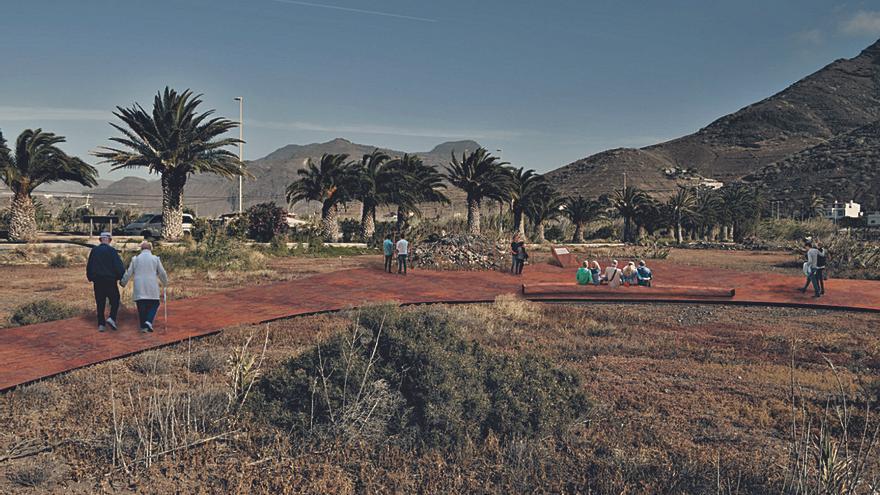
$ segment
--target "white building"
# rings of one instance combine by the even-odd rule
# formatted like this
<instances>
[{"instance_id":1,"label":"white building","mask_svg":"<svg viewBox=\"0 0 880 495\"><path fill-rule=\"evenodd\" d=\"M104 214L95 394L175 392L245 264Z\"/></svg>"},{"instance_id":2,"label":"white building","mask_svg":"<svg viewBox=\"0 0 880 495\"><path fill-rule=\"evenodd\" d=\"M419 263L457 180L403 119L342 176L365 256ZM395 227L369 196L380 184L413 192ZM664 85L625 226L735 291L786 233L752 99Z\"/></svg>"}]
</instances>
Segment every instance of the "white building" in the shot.
<instances>
[{"instance_id":1,"label":"white building","mask_svg":"<svg viewBox=\"0 0 880 495\"><path fill-rule=\"evenodd\" d=\"M835 202L828 210L826 216L827 218L835 221L844 218L860 218L861 214L861 208L860 204L853 201L850 201L845 203Z\"/></svg>"}]
</instances>

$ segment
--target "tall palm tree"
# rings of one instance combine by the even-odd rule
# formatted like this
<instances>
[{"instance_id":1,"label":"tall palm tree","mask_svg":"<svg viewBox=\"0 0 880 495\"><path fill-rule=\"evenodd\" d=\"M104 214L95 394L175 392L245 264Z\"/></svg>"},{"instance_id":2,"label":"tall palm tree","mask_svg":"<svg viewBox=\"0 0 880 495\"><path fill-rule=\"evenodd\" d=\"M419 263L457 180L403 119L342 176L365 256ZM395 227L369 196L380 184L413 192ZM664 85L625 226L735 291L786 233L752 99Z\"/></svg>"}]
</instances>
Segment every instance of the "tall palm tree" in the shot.
<instances>
[{"instance_id":1,"label":"tall palm tree","mask_svg":"<svg viewBox=\"0 0 880 495\"><path fill-rule=\"evenodd\" d=\"M559 216L562 208L565 204L565 199L561 197L550 187L544 187L530 202L526 213L533 224L536 232L535 241L539 243L546 243L545 234L545 223Z\"/></svg>"},{"instance_id":2,"label":"tall palm tree","mask_svg":"<svg viewBox=\"0 0 880 495\"><path fill-rule=\"evenodd\" d=\"M644 205L647 204L650 198L646 192L634 186L628 186L620 190L615 190L611 200L614 207L622 217L624 221L623 242L635 242L636 238L635 231L633 227L634 220L639 214Z\"/></svg>"},{"instance_id":3,"label":"tall palm tree","mask_svg":"<svg viewBox=\"0 0 880 495\"><path fill-rule=\"evenodd\" d=\"M714 236L713 232L722 218L724 205L722 198L718 191L714 189L706 187L701 187L696 190L696 198L695 213L696 223L702 239L707 241L710 236Z\"/></svg>"},{"instance_id":4,"label":"tall palm tree","mask_svg":"<svg viewBox=\"0 0 880 495\"><path fill-rule=\"evenodd\" d=\"M296 172L300 177L289 185L286 190L288 203L292 206L299 201L316 201L321 202L321 230L325 241L334 242L340 237L340 230L338 222L338 207L352 200L355 195L360 177L355 162L347 162L348 154L324 154L317 166L309 157L306 167Z\"/></svg>"},{"instance_id":5,"label":"tall palm tree","mask_svg":"<svg viewBox=\"0 0 880 495\"><path fill-rule=\"evenodd\" d=\"M388 167L390 174L390 180L387 184L385 194L388 199L387 203L397 205L397 230L400 231L406 228L410 214L421 215L421 211L419 207L420 203L448 203L449 201L444 192L447 187L444 181L444 176L433 167L424 163L418 155L406 154L402 157L396 158L388 162Z\"/></svg>"},{"instance_id":6,"label":"tall palm tree","mask_svg":"<svg viewBox=\"0 0 880 495\"><path fill-rule=\"evenodd\" d=\"M113 170L146 167L150 172L160 175L163 194L163 219L162 236L167 239L176 239L182 236L183 194L188 176L199 173L210 173L229 178L246 175L244 164L231 152L223 148L242 142L236 138L219 138L239 125L235 122L221 117L210 118L214 110L198 113L202 95L195 95L188 89L180 93L167 87L155 95L152 113L136 103L130 108L118 107L114 115L122 121L124 125L110 124L124 136L109 138L122 148L101 147L94 155L113 165Z\"/></svg>"},{"instance_id":7,"label":"tall palm tree","mask_svg":"<svg viewBox=\"0 0 880 495\"><path fill-rule=\"evenodd\" d=\"M541 175L530 169L526 170L522 167L511 171L511 188L510 192L511 200L511 209L513 213L514 228L521 238L525 239L525 213L531 201L540 193L542 188L546 187L546 179Z\"/></svg>"},{"instance_id":8,"label":"tall palm tree","mask_svg":"<svg viewBox=\"0 0 880 495\"><path fill-rule=\"evenodd\" d=\"M729 227L729 234L735 242L740 242L745 238L746 232L749 228L754 226L760 214L761 198L758 190L742 183L734 183L722 187L721 192L724 205L724 221Z\"/></svg>"},{"instance_id":9,"label":"tall palm tree","mask_svg":"<svg viewBox=\"0 0 880 495\"><path fill-rule=\"evenodd\" d=\"M693 189L679 186L677 192L667 200L666 205L671 216L671 220L674 228L676 242L679 244L683 243L683 237L682 226L685 220L689 219L693 215L697 201L696 195Z\"/></svg>"},{"instance_id":10,"label":"tall palm tree","mask_svg":"<svg viewBox=\"0 0 880 495\"><path fill-rule=\"evenodd\" d=\"M65 142L65 138L39 129L33 130L27 129L20 134L16 141L14 154L8 147L2 133L0 133L0 179L13 193L10 211L9 232L9 240L24 241L34 241L37 235L36 208L31 194L35 188L43 184L61 181L72 181L88 187L96 186L97 170L78 158L68 155L55 145Z\"/></svg>"},{"instance_id":11,"label":"tall palm tree","mask_svg":"<svg viewBox=\"0 0 880 495\"><path fill-rule=\"evenodd\" d=\"M363 155L358 169L359 177L356 198L362 202L361 229L362 238L366 241L372 237L375 231L375 217L377 207L387 202L387 185L391 180L388 162L390 156L376 149L372 153Z\"/></svg>"},{"instance_id":12,"label":"tall palm tree","mask_svg":"<svg viewBox=\"0 0 880 495\"><path fill-rule=\"evenodd\" d=\"M603 207L598 201L587 199L581 196L566 198L564 205L563 214L575 225L575 229L573 237L573 242L578 243L584 243L584 238L583 231L586 223L596 218Z\"/></svg>"},{"instance_id":13,"label":"tall palm tree","mask_svg":"<svg viewBox=\"0 0 880 495\"><path fill-rule=\"evenodd\" d=\"M453 152L451 161L447 168L445 178L454 186L466 192L468 209L467 222L468 233L476 235L480 234L480 207L483 199L489 199L495 201L503 201L510 198L511 182L510 174L505 167L506 163L493 156L483 147L471 153L463 152L460 161Z\"/></svg>"}]
</instances>

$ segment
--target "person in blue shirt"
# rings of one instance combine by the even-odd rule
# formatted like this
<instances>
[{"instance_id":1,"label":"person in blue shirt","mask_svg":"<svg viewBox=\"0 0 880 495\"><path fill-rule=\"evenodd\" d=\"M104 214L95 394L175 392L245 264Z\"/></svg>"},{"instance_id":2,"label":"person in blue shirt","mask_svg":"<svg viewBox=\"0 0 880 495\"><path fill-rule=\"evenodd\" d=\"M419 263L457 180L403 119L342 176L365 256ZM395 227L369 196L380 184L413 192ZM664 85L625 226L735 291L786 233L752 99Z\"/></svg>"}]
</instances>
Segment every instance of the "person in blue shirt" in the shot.
<instances>
[{"instance_id":1,"label":"person in blue shirt","mask_svg":"<svg viewBox=\"0 0 880 495\"><path fill-rule=\"evenodd\" d=\"M651 287L652 282L652 271L646 265L645 260L640 260L637 272L638 281L638 285Z\"/></svg>"},{"instance_id":2,"label":"person in blue shirt","mask_svg":"<svg viewBox=\"0 0 880 495\"><path fill-rule=\"evenodd\" d=\"M386 235L383 244L383 250L385 262L385 271L388 273L392 273L392 262L394 250L394 244L391 238L391 235Z\"/></svg>"}]
</instances>

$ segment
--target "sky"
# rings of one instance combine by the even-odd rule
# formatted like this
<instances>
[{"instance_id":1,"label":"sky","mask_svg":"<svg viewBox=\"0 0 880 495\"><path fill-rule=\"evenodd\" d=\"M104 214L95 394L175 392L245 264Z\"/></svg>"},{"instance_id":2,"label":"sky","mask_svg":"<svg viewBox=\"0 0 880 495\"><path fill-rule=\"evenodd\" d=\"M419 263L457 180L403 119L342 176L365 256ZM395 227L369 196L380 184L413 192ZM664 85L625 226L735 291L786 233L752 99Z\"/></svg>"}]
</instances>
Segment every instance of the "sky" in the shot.
<instances>
[{"instance_id":1,"label":"sky","mask_svg":"<svg viewBox=\"0 0 880 495\"><path fill-rule=\"evenodd\" d=\"M204 94L204 108L237 121L237 96L244 96L245 159L257 159L285 145L322 142L341 137L360 143L407 151L426 151L447 140L474 139L512 164L545 172L608 148L644 146L693 132L717 118L770 95L836 59L853 57L880 37L880 0L843 2L824 0L651 1L533 0L0 0L0 130L10 142L24 129L38 127L68 137L63 149L98 166L102 179L118 179L132 171L112 172L89 154L117 133L109 124L115 106L150 105L154 94L166 86Z\"/></svg>"}]
</instances>

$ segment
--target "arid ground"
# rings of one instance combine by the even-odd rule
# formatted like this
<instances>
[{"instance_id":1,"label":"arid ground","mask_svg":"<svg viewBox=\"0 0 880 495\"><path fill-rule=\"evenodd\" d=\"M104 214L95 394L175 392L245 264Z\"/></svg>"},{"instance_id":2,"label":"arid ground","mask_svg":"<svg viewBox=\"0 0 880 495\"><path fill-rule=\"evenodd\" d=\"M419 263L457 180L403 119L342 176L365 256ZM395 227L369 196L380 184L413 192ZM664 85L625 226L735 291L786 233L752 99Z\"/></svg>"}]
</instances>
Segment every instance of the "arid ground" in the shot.
<instances>
[{"instance_id":1,"label":"arid ground","mask_svg":"<svg viewBox=\"0 0 880 495\"><path fill-rule=\"evenodd\" d=\"M880 394L880 314L772 308L645 304L543 305L505 296L493 304L449 306L460 335L496 354L539 356L576 375L591 404L565 431L547 437L500 440L490 435L454 450L416 447L384 439L337 436L301 437L266 423L247 409L229 412L228 397L249 355L264 375L280 368L282 362L351 327L357 312L294 318L256 327L231 328L217 335L86 368L0 395L0 493L170 493L453 493L457 492L638 493L777 493L793 482L816 483L790 476L789 453L821 440L838 448L838 469L846 448L853 463L864 431L872 432L880 418L864 409ZM89 307L81 266L60 269L3 266L2 315L40 290ZM267 270L242 274L176 274L190 294L379 261L368 257L274 260ZM790 254L681 250L670 254L674 262L770 271L793 271ZM865 493L880 480L875 449L864 466L857 493ZM826 410L828 435L801 437L807 429L816 433Z\"/></svg>"}]
</instances>

